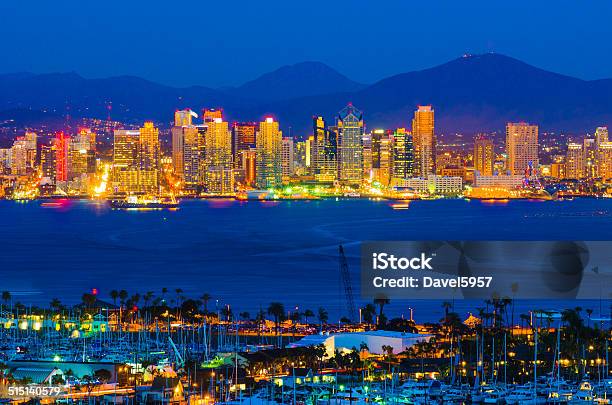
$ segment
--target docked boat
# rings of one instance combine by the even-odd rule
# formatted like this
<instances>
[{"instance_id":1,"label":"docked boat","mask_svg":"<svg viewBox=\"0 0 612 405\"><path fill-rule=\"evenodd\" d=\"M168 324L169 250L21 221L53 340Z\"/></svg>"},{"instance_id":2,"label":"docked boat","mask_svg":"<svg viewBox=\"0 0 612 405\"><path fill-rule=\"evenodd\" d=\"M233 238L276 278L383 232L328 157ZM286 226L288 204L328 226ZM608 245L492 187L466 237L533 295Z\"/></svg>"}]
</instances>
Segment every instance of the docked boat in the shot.
<instances>
[{"instance_id":1,"label":"docked boat","mask_svg":"<svg viewBox=\"0 0 612 405\"><path fill-rule=\"evenodd\" d=\"M109 201L110 206L115 209L172 209L178 207L179 203L174 197L165 198L131 195L124 199L110 200Z\"/></svg>"}]
</instances>

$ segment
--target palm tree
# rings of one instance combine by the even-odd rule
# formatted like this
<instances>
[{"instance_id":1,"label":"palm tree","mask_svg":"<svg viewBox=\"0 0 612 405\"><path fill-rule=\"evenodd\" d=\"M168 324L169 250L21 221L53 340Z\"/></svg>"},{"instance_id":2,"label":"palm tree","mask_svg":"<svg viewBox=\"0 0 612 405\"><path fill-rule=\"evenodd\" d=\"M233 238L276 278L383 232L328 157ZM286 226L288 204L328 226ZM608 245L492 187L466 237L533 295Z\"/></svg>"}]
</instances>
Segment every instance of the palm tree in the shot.
<instances>
[{"instance_id":1,"label":"palm tree","mask_svg":"<svg viewBox=\"0 0 612 405\"><path fill-rule=\"evenodd\" d=\"M323 326L328 321L329 317L328 313L323 307L319 307L317 315L317 317L320 323L320 325L321 331Z\"/></svg>"},{"instance_id":2,"label":"palm tree","mask_svg":"<svg viewBox=\"0 0 612 405\"><path fill-rule=\"evenodd\" d=\"M12 297L10 292L8 291L3 291L1 295L1 297L7 307L9 305L9 301L10 303Z\"/></svg>"},{"instance_id":3,"label":"palm tree","mask_svg":"<svg viewBox=\"0 0 612 405\"><path fill-rule=\"evenodd\" d=\"M238 315L244 320L245 320L245 321L250 319L250 313L245 311L246 312L242 312Z\"/></svg>"},{"instance_id":4,"label":"palm tree","mask_svg":"<svg viewBox=\"0 0 612 405\"><path fill-rule=\"evenodd\" d=\"M176 288L175 291L176 295L176 299L177 307L180 307L181 303L181 295L183 292L184 291L180 288Z\"/></svg>"},{"instance_id":5,"label":"palm tree","mask_svg":"<svg viewBox=\"0 0 612 405\"><path fill-rule=\"evenodd\" d=\"M162 301L166 302L165 301L165 296L168 292L168 290L165 286L163 289L162 287Z\"/></svg>"},{"instance_id":6,"label":"palm tree","mask_svg":"<svg viewBox=\"0 0 612 405\"><path fill-rule=\"evenodd\" d=\"M305 323L308 324L308 319L312 317L314 317L314 312L312 310L308 309L306 309L303 314L304 320L305 318Z\"/></svg>"},{"instance_id":7,"label":"palm tree","mask_svg":"<svg viewBox=\"0 0 612 405\"><path fill-rule=\"evenodd\" d=\"M86 308L93 308L94 305L97 299L96 296L90 293L84 293L82 296L82 301Z\"/></svg>"},{"instance_id":8,"label":"palm tree","mask_svg":"<svg viewBox=\"0 0 612 405\"><path fill-rule=\"evenodd\" d=\"M374 305L372 304L367 304L362 310L361 314L362 314L363 321L368 324L372 324L374 321L374 317L376 313L376 309Z\"/></svg>"},{"instance_id":9,"label":"palm tree","mask_svg":"<svg viewBox=\"0 0 612 405\"><path fill-rule=\"evenodd\" d=\"M113 301L113 305L116 306L116 302L119 296L119 292L116 290L112 290L110 293L110 297L111 297Z\"/></svg>"},{"instance_id":10,"label":"palm tree","mask_svg":"<svg viewBox=\"0 0 612 405\"><path fill-rule=\"evenodd\" d=\"M383 322L382 322L384 318L383 316L383 312L384 306L390 303L389 299L385 297L374 298L374 304L375 304L379 306L379 318L378 322L379 324L383 324Z\"/></svg>"},{"instance_id":11,"label":"palm tree","mask_svg":"<svg viewBox=\"0 0 612 405\"><path fill-rule=\"evenodd\" d=\"M204 308L204 312L205 314L208 313L208 303L210 300L212 298L210 294L206 293L204 293L200 298L203 304Z\"/></svg>"},{"instance_id":12,"label":"palm tree","mask_svg":"<svg viewBox=\"0 0 612 405\"><path fill-rule=\"evenodd\" d=\"M126 290L121 290L119 293L120 303L122 307L125 304L126 300L127 299L129 294L128 293Z\"/></svg>"},{"instance_id":13,"label":"palm tree","mask_svg":"<svg viewBox=\"0 0 612 405\"><path fill-rule=\"evenodd\" d=\"M280 322L285 313L284 306L282 303L278 302L273 302L268 306L267 313L270 315L274 318L276 334L278 335Z\"/></svg>"},{"instance_id":14,"label":"palm tree","mask_svg":"<svg viewBox=\"0 0 612 405\"><path fill-rule=\"evenodd\" d=\"M53 298L49 304L51 309L59 312L62 308L62 305L59 299L55 298Z\"/></svg>"},{"instance_id":15,"label":"palm tree","mask_svg":"<svg viewBox=\"0 0 612 405\"><path fill-rule=\"evenodd\" d=\"M151 301L154 296L154 292L153 291L149 291L145 293L143 297L145 307L148 307L149 302Z\"/></svg>"}]
</instances>

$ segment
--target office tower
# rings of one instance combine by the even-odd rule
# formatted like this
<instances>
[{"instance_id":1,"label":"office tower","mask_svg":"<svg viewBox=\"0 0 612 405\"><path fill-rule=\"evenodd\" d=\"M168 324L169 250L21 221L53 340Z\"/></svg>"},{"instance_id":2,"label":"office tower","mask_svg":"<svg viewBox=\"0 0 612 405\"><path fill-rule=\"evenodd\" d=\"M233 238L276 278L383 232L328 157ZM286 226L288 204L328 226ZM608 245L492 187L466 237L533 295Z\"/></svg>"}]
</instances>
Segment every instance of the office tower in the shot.
<instances>
[{"instance_id":1,"label":"office tower","mask_svg":"<svg viewBox=\"0 0 612 405\"><path fill-rule=\"evenodd\" d=\"M283 177L289 177L293 175L295 170L294 165L294 143L293 138L287 137L283 137L282 140L281 158L282 174Z\"/></svg>"},{"instance_id":2,"label":"office tower","mask_svg":"<svg viewBox=\"0 0 612 405\"><path fill-rule=\"evenodd\" d=\"M580 179L584 177L584 159L583 148L582 144L574 143L569 143L566 155L565 164L565 177L571 179Z\"/></svg>"},{"instance_id":3,"label":"office tower","mask_svg":"<svg viewBox=\"0 0 612 405\"><path fill-rule=\"evenodd\" d=\"M612 179L612 142L606 141L602 141L599 145L599 165L598 170L599 176L603 181L607 181Z\"/></svg>"},{"instance_id":4,"label":"office tower","mask_svg":"<svg viewBox=\"0 0 612 405\"><path fill-rule=\"evenodd\" d=\"M364 163L365 171L369 171L370 176L374 176L373 172L380 169L380 161L381 153L380 155L381 140L384 134L384 130L380 129L377 129L364 136Z\"/></svg>"},{"instance_id":5,"label":"office tower","mask_svg":"<svg viewBox=\"0 0 612 405\"><path fill-rule=\"evenodd\" d=\"M356 185L360 185L363 177L363 152L362 145L364 133L364 128L363 113L351 104L348 104L345 108L340 111L337 120L337 154L338 180L346 184Z\"/></svg>"},{"instance_id":6,"label":"office tower","mask_svg":"<svg viewBox=\"0 0 612 405\"><path fill-rule=\"evenodd\" d=\"M222 109L210 108L205 108L207 109L203 109L203 119L204 123L212 122L216 119L223 119L223 111Z\"/></svg>"},{"instance_id":7,"label":"office tower","mask_svg":"<svg viewBox=\"0 0 612 405\"><path fill-rule=\"evenodd\" d=\"M88 128L81 128L73 141L79 144L79 148L96 151L97 147L96 143L97 141L95 132Z\"/></svg>"},{"instance_id":8,"label":"office tower","mask_svg":"<svg viewBox=\"0 0 612 405\"><path fill-rule=\"evenodd\" d=\"M364 173L368 174L371 180L379 183L384 186L388 186L391 180L393 156L393 141L391 132L386 131L382 129L377 129L365 135L363 139L364 147Z\"/></svg>"},{"instance_id":9,"label":"office tower","mask_svg":"<svg viewBox=\"0 0 612 405\"><path fill-rule=\"evenodd\" d=\"M601 144L609 142L608 141L608 128L606 127L598 127L595 132L595 137L594 135L596 146L598 149Z\"/></svg>"},{"instance_id":10,"label":"office tower","mask_svg":"<svg viewBox=\"0 0 612 405\"><path fill-rule=\"evenodd\" d=\"M65 135L63 132L58 132L55 138L56 158L56 182L63 182L67 181L68 177L68 157L69 151L70 137Z\"/></svg>"},{"instance_id":11,"label":"office tower","mask_svg":"<svg viewBox=\"0 0 612 405\"><path fill-rule=\"evenodd\" d=\"M257 152L256 159L256 187L263 189L278 187L282 185L282 133L279 129L279 123L270 117L266 117L265 121L259 123L259 130L256 137L256 148Z\"/></svg>"},{"instance_id":12,"label":"office tower","mask_svg":"<svg viewBox=\"0 0 612 405\"><path fill-rule=\"evenodd\" d=\"M139 146L140 140L140 130L114 130L113 165L113 181L115 184L114 191L123 192L134 192L138 191Z\"/></svg>"},{"instance_id":13,"label":"office tower","mask_svg":"<svg viewBox=\"0 0 612 405\"><path fill-rule=\"evenodd\" d=\"M83 175L94 174L96 169L95 154L93 150L88 148L90 144L88 139L84 145L78 138L73 138L69 145L68 158L68 181L72 180Z\"/></svg>"},{"instance_id":14,"label":"office tower","mask_svg":"<svg viewBox=\"0 0 612 405\"><path fill-rule=\"evenodd\" d=\"M158 193L160 181L160 160L161 156L159 138L159 131L152 122L146 122L140 129L139 146L139 159L138 182L139 191L150 193Z\"/></svg>"},{"instance_id":15,"label":"office tower","mask_svg":"<svg viewBox=\"0 0 612 405\"><path fill-rule=\"evenodd\" d=\"M305 166L309 169L311 174L314 174L314 166L316 149L315 145L314 135L310 135L305 142Z\"/></svg>"},{"instance_id":16,"label":"office tower","mask_svg":"<svg viewBox=\"0 0 612 405\"><path fill-rule=\"evenodd\" d=\"M414 113L414 117L412 121L412 133L415 159L414 172L415 176L425 178L430 174L435 174L436 139L435 134L434 110L430 104L425 106L418 106L418 108Z\"/></svg>"},{"instance_id":17,"label":"office tower","mask_svg":"<svg viewBox=\"0 0 612 405\"><path fill-rule=\"evenodd\" d=\"M525 122L508 123L506 127L506 146L507 160L506 169L513 175L524 175L529 176L534 175L539 166L538 149L538 126L529 124Z\"/></svg>"},{"instance_id":18,"label":"office tower","mask_svg":"<svg viewBox=\"0 0 612 405\"><path fill-rule=\"evenodd\" d=\"M474 144L474 153L473 158L474 168L481 176L492 176L494 171L493 169L495 160L494 147L492 140L481 134L476 136Z\"/></svg>"},{"instance_id":19,"label":"office tower","mask_svg":"<svg viewBox=\"0 0 612 405\"><path fill-rule=\"evenodd\" d=\"M242 151L240 156L242 161L241 165L244 175L244 184L248 186L254 186L256 179L256 161L257 151L254 147L253 149Z\"/></svg>"},{"instance_id":20,"label":"office tower","mask_svg":"<svg viewBox=\"0 0 612 405\"><path fill-rule=\"evenodd\" d=\"M13 143L12 147L10 148L11 174L16 175L26 175L28 168L28 151L26 143L24 137L18 137Z\"/></svg>"},{"instance_id":21,"label":"office tower","mask_svg":"<svg viewBox=\"0 0 612 405\"><path fill-rule=\"evenodd\" d=\"M393 156L392 185L401 184L400 181L413 177L414 173L414 155L412 134L404 128L398 128L393 134Z\"/></svg>"},{"instance_id":22,"label":"office tower","mask_svg":"<svg viewBox=\"0 0 612 405\"><path fill-rule=\"evenodd\" d=\"M193 126L193 121L192 123L193 118L197 118L199 116L195 112L188 108L181 110L176 110L174 116L174 127L184 127Z\"/></svg>"},{"instance_id":23,"label":"office tower","mask_svg":"<svg viewBox=\"0 0 612 405\"><path fill-rule=\"evenodd\" d=\"M202 168L204 157L204 144L205 134L208 127L188 126L180 128L181 145L180 158L181 167L180 168L180 177L184 183L183 188L187 190L197 190L203 182L203 173Z\"/></svg>"},{"instance_id":24,"label":"office tower","mask_svg":"<svg viewBox=\"0 0 612 405\"><path fill-rule=\"evenodd\" d=\"M313 136L311 158L310 165L316 181L321 182L332 182L336 180L338 171L337 164L337 138L335 129L331 128L327 128L324 118L316 115L313 119Z\"/></svg>"},{"instance_id":25,"label":"office tower","mask_svg":"<svg viewBox=\"0 0 612 405\"><path fill-rule=\"evenodd\" d=\"M231 150L232 146L231 135L229 131L228 123L219 118L215 118L207 123L208 129L207 129L204 142L205 146L205 185L207 193L222 194L231 194L234 190L234 185Z\"/></svg>"},{"instance_id":26,"label":"office tower","mask_svg":"<svg viewBox=\"0 0 612 405\"><path fill-rule=\"evenodd\" d=\"M242 168L241 164L243 160L239 157L244 151L248 151L256 147L256 142L255 140L257 128L257 123L251 122L234 122L232 126L232 154L235 159L235 168Z\"/></svg>"},{"instance_id":27,"label":"office tower","mask_svg":"<svg viewBox=\"0 0 612 405\"><path fill-rule=\"evenodd\" d=\"M50 145L41 145L41 167L42 177L45 178L54 183L56 176L56 148L54 144Z\"/></svg>"},{"instance_id":28,"label":"office tower","mask_svg":"<svg viewBox=\"0 0 612 405\"><path fill-rule=\"evenodd\" d=\"M590 179L598 177L597 169L598 165L597 163L598 157L598 150L595 139L589 138L585 138L583 141L583 155L584 173L584 177Z\"/></svg>"}]
</instances>

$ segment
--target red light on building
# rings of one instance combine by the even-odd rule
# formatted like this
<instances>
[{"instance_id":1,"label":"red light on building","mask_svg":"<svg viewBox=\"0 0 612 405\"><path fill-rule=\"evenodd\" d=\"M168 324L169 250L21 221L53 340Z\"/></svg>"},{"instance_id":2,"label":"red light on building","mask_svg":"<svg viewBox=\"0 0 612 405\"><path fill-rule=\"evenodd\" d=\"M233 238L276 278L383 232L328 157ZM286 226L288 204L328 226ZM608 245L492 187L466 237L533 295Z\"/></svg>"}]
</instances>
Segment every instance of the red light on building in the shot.
<instances>
[{"instance_id":1,"label":"red light on building","mask_svg":"<svg viewBox=\"0 0 612 405\"><path fill-rule=\"evenodd\" d=\"M92 288L91 292L93 296L94 295L98 295L98 289L96 288Z\"/></svg>"},{"instance_id":2,"label":"red light on building","mask_svg":"<svg viewBox=\"0 0 612 405\"><path fill-rule=\"evenodd\" d=\"M67 168L68 158L68 148L70 137L65 136L64 132L58 132L55 139L56 151L56 181L67 181L68 173L67 174L68 166Z\"/></svg>"}]
</instances>

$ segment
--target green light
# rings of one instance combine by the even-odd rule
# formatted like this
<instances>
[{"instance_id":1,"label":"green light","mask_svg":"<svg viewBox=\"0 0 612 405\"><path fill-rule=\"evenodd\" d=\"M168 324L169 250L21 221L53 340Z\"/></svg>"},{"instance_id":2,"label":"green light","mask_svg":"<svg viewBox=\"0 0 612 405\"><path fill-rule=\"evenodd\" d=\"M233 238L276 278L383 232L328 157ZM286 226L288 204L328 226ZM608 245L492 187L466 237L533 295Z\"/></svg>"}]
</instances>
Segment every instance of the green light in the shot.
<instances>
[{"instance_id":1,"label":"green light","mask_svg":"<svg viewBox=\"0 0 612 405\"><path fill-rule=\"evenodd\" d=\"M339 388L340 391L344 391L345 387L344 385L340 385Z\"/></svg>"},{"instance_id":2,"label":"green light","mask_svg":"<svg viewBox=\"0 0 612 405\"><path fill-rule=\"evenodd\" d=\"M61 361L61 357L59 355L55 355L53 358L54 363L55 362L57 362Z\"/></svg>"}]
</instances>

